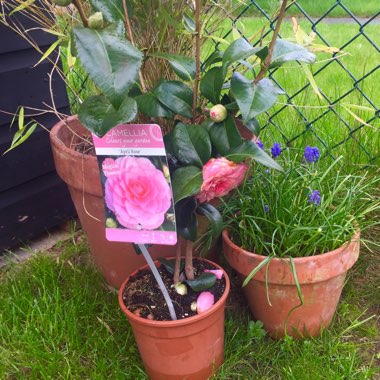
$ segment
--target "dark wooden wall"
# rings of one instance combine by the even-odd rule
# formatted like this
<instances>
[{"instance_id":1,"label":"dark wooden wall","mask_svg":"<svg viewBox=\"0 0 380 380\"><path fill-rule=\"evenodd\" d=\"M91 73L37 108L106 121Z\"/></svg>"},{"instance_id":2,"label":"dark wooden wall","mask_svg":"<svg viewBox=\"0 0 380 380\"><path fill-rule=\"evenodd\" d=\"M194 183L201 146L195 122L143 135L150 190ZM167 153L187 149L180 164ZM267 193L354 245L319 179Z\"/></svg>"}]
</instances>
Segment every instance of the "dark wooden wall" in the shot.
<instances>
[{"instance_id":1,"label":"dark wooden wall","mask_svg":"<svg viewBox=\"0 0 380 380\"><path fill-rule=\"evenodd\" d=\"M58 177L55 172L50 148L48 132L39 127L25 143L0 158L0 253L46 231L50 228L60 224L75 214L66 186ZM44 63L32 68L41 56L23 39L6 27L0 24L0 110L15 113L18 106L26 106L46 109L43 103L51 104L48 75L52 67L51 63ZM8 148L18 125L9 128L12 116L0 112L0 156ZM56 74L53 85L55 103L60 112L69 113L68 101L64 84ZM50 35L36 31L32 36L40 46L46 50L53 40ZM50 129L58 120L54 114L46 114L35 118ZM22 19L23 24L33 27L28 20Z\"/></svg>"}]
</instances>

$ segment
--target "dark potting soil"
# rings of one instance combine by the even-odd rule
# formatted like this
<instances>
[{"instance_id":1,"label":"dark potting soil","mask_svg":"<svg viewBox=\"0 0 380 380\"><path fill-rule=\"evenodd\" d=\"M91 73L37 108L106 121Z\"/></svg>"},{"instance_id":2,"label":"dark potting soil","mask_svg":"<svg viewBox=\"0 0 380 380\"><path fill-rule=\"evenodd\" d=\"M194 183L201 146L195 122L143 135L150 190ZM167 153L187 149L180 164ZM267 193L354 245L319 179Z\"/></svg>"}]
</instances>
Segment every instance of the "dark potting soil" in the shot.
<instances>
[{"instance_id":1,"label":"dark potting soil","mask_svg":"<svg viewBox=\"0 0 380 380\"><path fill-rule=\"evenodd\" d=\"M168 308L161 291L150 269L144 269L137 272L135 276L131 278L124 290L123 295L123 299L124 303L129 310L137 315L147 319L162 321L170 321L171 319ZM161 265L158 270L173 302L176 314L178 319L187 318L198 314L196 311L192 311L190 307L192 302L196 301L200 293L193 291L187 284L187 295L179 295L173 287L173 275L167 271L165 267ZM215 303L221 298L225 290L226 283L224 276L220 280L216 279L216 282L212 288L205 290L214 294ZM210 263L197 259L193 260L195 278L204 272L204 269L219 269Z\"/></svg>"}]
</instances>

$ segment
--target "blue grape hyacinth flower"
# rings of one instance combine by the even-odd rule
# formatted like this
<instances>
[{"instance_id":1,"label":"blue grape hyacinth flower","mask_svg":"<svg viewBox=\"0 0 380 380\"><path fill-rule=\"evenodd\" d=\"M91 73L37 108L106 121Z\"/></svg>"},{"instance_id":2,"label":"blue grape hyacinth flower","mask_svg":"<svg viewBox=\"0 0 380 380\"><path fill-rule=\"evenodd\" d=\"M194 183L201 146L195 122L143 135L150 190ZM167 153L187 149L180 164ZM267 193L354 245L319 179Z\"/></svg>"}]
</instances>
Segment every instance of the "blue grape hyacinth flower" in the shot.
<instances>
[{"instance_id":1,"label":"blue grape hyacinth flower","mask_svg":"<svg viewBox=\"0 0 380 380\"><path fill-rule=\"evenodd\" d=\"M317 161L320 156L320 153L318 148L316 147L306 146L304 150L304 155L305 159L308 163L312 163Z\"/></svg>"},{"instance_id":2,"label":"blue grape hyacinth flower","mask_svg":"<svg viewBox=\"0 0 380 380\"><path fill-rule=\"evenodd\" d=\"M264 148L264 144L259 138L256 140L256 144L260 147L259 148L263 149Z\"/></svg>"},{"instance_id":3,"label":"blue grape hyacinth flower","mask_svg":"<svg viewBox=\"0 0 380 380\"><path fill-rule=\"evenodd\" d=\"M280 143L276 142L277 143L274 143L271 149L271 153L273 158L277 158L279 155L280 157L280 155L282 151Z\"/></svg>"},{"instance_id":4,"label":"blue grape hyacinth flower","mask_svg":"<svg viewBox=\"0 0 380 380\"><path fill-rule=\"evenodd\" d=\"M313 190L309 196L309 202L312 203L317 206L320 205L321 199L320 192L317 190Z\"/></svg>"}]
</instances>

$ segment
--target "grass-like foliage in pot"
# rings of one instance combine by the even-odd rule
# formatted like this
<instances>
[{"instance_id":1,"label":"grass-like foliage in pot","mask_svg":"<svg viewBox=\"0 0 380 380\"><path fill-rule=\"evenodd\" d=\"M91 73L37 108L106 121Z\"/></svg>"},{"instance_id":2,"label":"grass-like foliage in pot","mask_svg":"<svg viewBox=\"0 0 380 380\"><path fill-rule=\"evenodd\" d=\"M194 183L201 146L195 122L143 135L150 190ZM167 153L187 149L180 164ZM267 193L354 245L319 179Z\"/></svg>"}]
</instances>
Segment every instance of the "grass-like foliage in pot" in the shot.
<instances>
[{"instance_id":1,"label":"grass-like foliage in pot","mask_svg":"<svg viewBox=\"0 0 380 380\"><path fill-rule=\"evenodd\" d=\"M285 168L283 172L268 170L252 164L251 175L229 200L223 204L222 212L226 227L229 231L232 240L244 249L261 255L283 258L290 257L306 257L325 253L337 249L350 240L360 229L361 232L379 223L373 214L380 206L376 193L380 179L363 171L356 174L347 174L342 165L342 156L331 162L326 159L320 160L318 148L307 146L303 151L289 148L282 150L279 144L275 143L271 150L276 159Z\"/></svg>"}]
</instances>

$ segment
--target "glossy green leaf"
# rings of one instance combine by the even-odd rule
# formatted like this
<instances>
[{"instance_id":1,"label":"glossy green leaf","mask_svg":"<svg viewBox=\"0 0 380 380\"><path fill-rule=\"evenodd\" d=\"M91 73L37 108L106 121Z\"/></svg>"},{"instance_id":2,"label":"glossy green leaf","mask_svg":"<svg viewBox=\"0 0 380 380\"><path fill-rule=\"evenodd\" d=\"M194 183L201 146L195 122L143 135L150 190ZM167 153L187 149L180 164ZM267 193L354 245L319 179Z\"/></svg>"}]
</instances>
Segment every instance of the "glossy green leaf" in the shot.
<instances>
[{"instance_id":1,"label":"glossy green leaf","mask_svg":"<svg viewBox=\"0 0 380 380\"><path fill-rule=\"evenodd\" d=\"M119 20L124 20L124 15L123 0L90 0L90 2L95 11L101 12L105 20L109 22L115 22ZM131 17L131 12L132 10L130 6L128 0L126 3L129 17Z\"/></svg>"},{"instance_id":2,"label":"glossy green leaf","mask_svg":"<svg viewBox=\"0 0 380 380\"><path fill-rule=\"evenodd\" d=\"M196 292L200 292L211 288L215 284L216 280L216 276L211 273L205 272L193 280L186 280L185 282Z\"/></svg>"},{"instance_id":3,"label":"glossy green leaf","mask_svg":"<svg viewBox=\"0 0 380 380\"><path fill-rule=\"evenodd\" d=\"M218 104L220 101L220 96L224 80L222 67L214 67L209 69L201 80L200 83L200 91L203 96L209 100L214 104Z\"/></svg>"},{"instance_id":4,"label":"glossy green leaf","mask_svg":"<svg viewBox=\"0 0 380 380\"><path fill-rule=\"evenodd\" d=\"M210 129L209 133L212 142L216 149L218 153L224 156L232 149L238 146L242 143L242 139L235 122L232 116L230 114L226 120L221 123L214 123Z\"/></svg>"},{"instance_id":5,"label":"glossy green leaf","mask_svg":"<svg viewBox=\"0 0 380 380\"><path fill-rule=\"evenodd\" d=\"M265 47L253 47L245 38L240 38L231 43L224 53L223 58L223 72L225 77L228 67L235 62L240 61L238 60L243 60L261 51Z\"/></svg>"},{"instance_id":6,"label":"glossy green leaf","mask_svg":"<svg viewBox=\"0 0 380 380\"><path fill-rule=\"evenodd\" d=\"M202 170L197 167L193 166L189 166L185 167L179 168L174 172L172 181L173 193L175 204L185 198L195 195L199 193L203 182Z\"/></svg>"},{"instance_id":7,"label":"glossy green leaf","mask_svg":"<svg viewBox=\"0 0 380 380\"><path fill-rule=\"evenodd\" d=\"M196 212L204 216L209 220L210 224L211 233L214 238L219 236L221 233L223 229L223 219L220 213L215 207L210 204L206 203L202 203L197 207Z\"/></svg>"},{"instance_id":8,"label":"glossy green leaf","mask_svg":"<svg viewBox=\"0 0 380 380\"><path fill-rule=\"evenodd\" d=\"M192 116L192 111L193 93L192 89L185 84L181 82L177 81L169 81L161 83L154 91L154 95L155 94L159 101L171 110L176 114L189 118L193 117Z\"/></svg>"},{"instance_id":9,"label":"glossy green leaf","mask_svg":"<svg viewBox=\"0 0 380 380\"><path fill-rule=\"evenodd\" d=\"M220 50L215 50L206 60L204 63L204 68L208 68L210 66L223 60L223 52L219 51Z\"/></svg>"},{"instance_id":10,"label":"glossy green leaf","mask_svg":"<svg viewBox=\"0 0 380 380\"><path fill-rule=\"evenodd\" d=\"M258 137L260 133L260 125L257 119L253 118L245 123L244 126L246 128L255 136Z\"/></svg>"},{"instance_id":11,"label":"glossy green leaf","mask_svg":"<svg viewBox=\"0 0 380 380\"><path fill-rule=\"evenodd\" d=\"M203 125L187 125L186 127L190 140L196 151L203 165L207 163L211 157L212 146L210 137L206 127ZM179 146L178 145L177 140L175 145Z\"/></svg>"},{"instance_id":12,"label":"glossy green leaf","mask_svg":"<svg viewBox=\"0 0 380 380\"><path fill-rule=\"evenodd\" d=\"M234 73L234 74L231 80L231 90L237 102L243 118L243 122L245 123L269 109L276 103L278 95L283 92L278 87L274 85L272 81L266 78L262 79L258 84L254 84L251 80L249 80L239 73Z\"/></svg>"},{"instance_id":13,"label":"glossy green leaf","mask_svg":"<svg viewBox=\"0 0 380 380\"><path fill-rule=\"evenodd\" d=\"M82 103L78 112L78 117L85 127L98 136L101 137L118 124L128 122L134 119L137 113L137 106L136 101L132 98L126 97L117 111L108 100L102 95L97 96L93 96L88 98Z\"/></svg>"},{"instance_id":14,"label":"glossy green leaf","mask_svg":"<svg viewBox=\"0 0 380 380\"><path fill-rule=\"evenodd\" d=\"M99 31L81 27L75 27L74 31L78 56L83 66L89 74L91 78L102 91L112 104L117 110L137 78L138 73L143 57L142 53L130 44L121 33L125 29L120 21L117 25Z\"/></svg>"},{"instance_id":15,"label":"glossy green leaf","mask_svg":"<svg viewBox=\"0 0 380 380\"><path fill-rule=\"evenodd\" d=\"M194 59L189 57L164 53L156 53L151 56L162 58L168 61L176 74L182 79L186 81L189 81L195 78L196 68L196 64Z\"/></svg>"},{"instance_id":16,"label":"glossy green leaf","mask_svg":"<svg viewBox=\"0 0 380 380\"><path fill-rule=\"evenodd\" d=\"M196 32L195 23L192 17L185 13L184 12L183 19L183 24L185 28L186 31L192 34L195 34Z\"/></svg>"},{"instance_id":17,"label":"glossy green leaf","mask_svg":"<svg viewBox=\"0 0 380 380\"><path fill-rule=\"evenodd\" d=\"M197 206L197 202L194 197L190 196L181 200L175 205L175 209L177 224L177 230L180 235L186 240L195 241L197 238L198 228L198 224L195 212Z\"/></svg>"},{"instance_id":18,"label":"glossy green leaf","mask_svg":"<svg viewBox=\"0 0 380 380\"><path fill-rule=\"evenodd\" d=\"M186 225L182 226L178 226L177 229L181 236L185 239L194 242L196 241L198 233L198 227L196 215L193 213L188 217Z\"/></svg>"},{"instance_id":19,"label":"glossy green leaf","mask_svg":"<svg viewBox=\"0 0 380 380\"><path fill-rule=\"evenodd\" d=\"M270 68L276 67L281 65L286 62L293 61L299 61L307 63L312 63L316 60L316 56L304 47L295 43L291 42L281 39L277 39L274 46L272 54ZM266 49L262 51L263 54L259 53L260 58L263 60L265 59L268 52Z\"/></svg>"},{"instance_id":20,"label":"glossy green leaf","mask_svg":"<svg viewBox=\"0 0 380 380\"><path fill-rule=\"evenodd\" d=\"M232 161L237 162L241 162L247 159L252 159L259 163L263 164L264 166L282 171L282 167L253 141L245 141L239 146L231 150L226 156L226 158Z\"/></svg>"},{"instance_id":21,"label":"glossy green leaf","mask_svg":"<svg viewBox=\"0 0 380 380\"><path fill-rule=\"evenodd\" d=\"M143 114L148 117L163 117L170 118L174 116L173 112L162 104L158 100L154 93L149 92L135 97L138 107L139 112Z\"/></svg>"},{"instance_id":22,"label":"glossy green leaf","mask_svg":"<svg viewBox=\"0 0 380 380\"><path fill-rule=\"evenodd\" d=\"M211 158L211 141L208 132L203 126L197 125L186 125L182 123L178 123L172 133L171 144L175 157L183 164L197 166L200 168Z\"/></svg>"}]
</instances>

